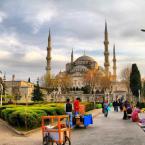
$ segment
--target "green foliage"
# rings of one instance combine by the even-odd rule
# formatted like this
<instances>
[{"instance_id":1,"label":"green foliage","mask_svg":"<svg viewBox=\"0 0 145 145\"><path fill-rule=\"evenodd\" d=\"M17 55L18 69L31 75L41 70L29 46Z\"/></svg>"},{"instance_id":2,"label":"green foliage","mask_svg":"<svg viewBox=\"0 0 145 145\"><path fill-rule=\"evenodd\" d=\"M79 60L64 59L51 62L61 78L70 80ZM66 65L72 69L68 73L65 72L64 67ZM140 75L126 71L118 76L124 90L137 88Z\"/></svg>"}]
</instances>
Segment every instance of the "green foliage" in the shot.
<instances>
[{"instance_id":1,"label":"green foliage","mask_svg":"<svg viewBox=\"0 0 145 145\"><path fill-rule=\"evenodd\" d=\"M64 108L60 107L61 108L57 108L55 109L57 114L60 115L65 114L65 112Z\"/></svg>"},{"instance_id":2,"label":"green foliage","mask_svg":"<svg viewBox=\"0 0 145 145\"><path fill-rule=\"evenodd\" d=\"M32 129L40 126L41 124L41 118L42 116L53 115L63 115L65 114L63 106L63 104L48 104L44 105L42 104L38 104L36 105L31 106L25 107L27 106L21 106L9 105L2 107L0 107L1 116L0 117L8 122L8 123L17 128L30 129Z\"/></svg>"},{"instance_id":3,"label":"green foliage","mask_svg":"<svg viewBox=\"0 0 145 145\"><path fill-rule=\"evenodd\" d=\"M143 102L139 102L135 105L140 108L145 108L145 103Z\"/></svg>"},{"instance_id":4,"label":"green foliage","mask_svg":"<svg viewBox=\"0 0 145 145\"><path fill-rule=\"evenodd\" d=\"M102 108L102 104L96 104L96 108L98 109Z\"/></svg>"},{"instance_id":5,"label":"green foliage","mask_svg":"<svg viewBox=\"0 0 145 145\"><path fill-rule=\"evenodd\" d=\"M81 104L85 105L85 110L86 112L94 109L94 103L92 102L84 102Z\"/></svg>"},{"instance_id":6,"label":"green foliage","mask_svg":"<svg viewBox=\"0 0 145 145\"><path fill-rule=\"evenodd\" d=\"M12 125L15 126L20 127L18 128L25 127L30 129L40 126L41 120L41 116L46 115L47 114L43 111L39 111L41 110L37 111L28 110L26 111L22 110L19 110L12 112L9 116L8 122Z\"/></svg>"},{"instance_id":7,"label":"green foliage","mask_svg":"<svg viewBox=\"0 0 145 145\"><path fill-rule=\"evenodd\" d=\"M1 107L0 108L1 115L0 117L6 121L13 126L17 128L26 129L28 130L31 129L38 127L41 125L41 118L42 116L53 115L64 115L65 113L64 108L64 104L62 103L51 103L49 104L38 104L30 106L21 106L9 105ZM81 104L85 105L86 111L86 112L93 109L94 105L93 103L86 102Z\"/></svg>"},{"instance_id":8,"label":"green foliage","mask_svg":"<svg viewBox=\"0 0 145 145\"><path fill-rule=\"evenodd\" d=\"M85 94L89 94L91 91L91 87L88 85L84 87L83 86L82 90L84 93Z\"/></svg>"},{"instance_id":9,"label":"green foliage","mask_svg":"<svg viewBox=\"0 0 145 145\"><path fill-rule=\"evenodd\" d=\"M32 95L33 93L32 100L33 101L43 101L43 97L44 95L41 90L38 83L37 83L36 87L35 85Z\"/></svg>"},{"instance_id":10,"label":"green foliage","mask_svg":"<svg viewBox=\"0 0 145 145\"><path fill-rule=\"evenodd\" d=\"M137 97L139 96L139 90L141 90L141 78L140 73L136 64L132 64L132 70L130 76L130 87L133 95Z\"/></svg>"},{"instance_id":11,"label":"green foliage","mask_svg":"<svg viewBox=\"0 0 145 145\"><path fill-rule=\"evenodd\" d=\"M2 118L2 111L7 108L5 107L7 106L1 106L0 109L0 118Z\"/></svg>"}]
</instances>

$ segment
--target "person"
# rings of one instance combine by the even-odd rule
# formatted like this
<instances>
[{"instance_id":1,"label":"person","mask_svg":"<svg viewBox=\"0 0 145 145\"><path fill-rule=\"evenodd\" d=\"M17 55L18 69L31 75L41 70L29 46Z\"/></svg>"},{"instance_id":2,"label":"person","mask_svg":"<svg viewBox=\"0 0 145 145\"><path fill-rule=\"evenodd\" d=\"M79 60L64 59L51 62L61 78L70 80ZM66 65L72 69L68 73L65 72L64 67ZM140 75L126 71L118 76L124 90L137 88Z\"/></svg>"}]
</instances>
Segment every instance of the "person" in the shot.
<instances>
[{"instance_id":1,"label":"person","mask_svg":"<svg viewBox=\"0 0 145 145\"><path fill-rule=\"evenodd\" d=\"M121 113L123 110L123 106L122 99L119 99L119 106Z\"/></svg>"},{"instance_id":2,"label":"person","mask_svg":"<svg viewBox=\"0 0 145 145\"><path fill-rule=\"evenodd\" d=\"M75 101L74 102L74 111L75 115L78 115L79 113L79 104L80 98L77 97Z\"/></svg>"},{"instance_id":3,"label":"person","mask_svg":"<svg viewBox=\"0 0 145 145\"><path fill-rule=\"evenodd\" d=\"M114 111L117 112L118 112L118 106L119 104L117 100L113 102Z\"/></svg>"},{"instance_id":4,"label":"person","mask_svg":"<svg viewBox=\"0 0 145 145\"><path fill-rule=\"evenodd\" d=\"M129 101L126 100L123 105L123 111L124 113L123 118L124 120L129 119L132 112L132 109L130 104Z\"/></svg>"},{"instance_id":5,"label":"person","mask_svg":"<svg viewBox=\"0 0 145 145\"><path fill-rule=\"evenodd\" d=\"M131 117L132 112L132 108L130 104L127 106L127 118L130 119Z\"/></svg>"},{"instance_id":6,"label":"person","mask_svg":"<svg viewBox=\"0 0 145 145\"><path fill-rule=\"evenodd\" d=\"M73 124L72 121L72 117L73 119L72 112L73 108L71 102L70 104L70 100L69 97L66 101L65 110L66 114L69 115L70 119L70 124L71 128Z\"/></svg>"},{"instance_id":7,"label":"person","mask_svg":"<svg viewBox=\"0 0 145 145\"><path fill-rule=\"evenodd\" d=\"M127 108L128 104L129 104L127 100L123 103L123 114L124 112L123 116L123 120L126 120L127 118Z\"/></svg>"},{"instance_id":8,"label":"person","mask_svg":"<svg viewBox=\"0 0 145 145\"><path fill-rule=\"evenodd\" d=\"M103 103L104 109L104 116L107 117L108 115L108 108L109 106L108 101L104 101L104 105Z\"/></svg>"},{"instance_id":9,"label":"person","mask_svg":"<svg viewBox=\"0 0 145 145\"><path fill-rule=\"evenodd\" d=\"M103 99L102 106L102 113L104 113L104 101Z\"/></svg>"},{"instance_id":10,"label":"person","mask_svg":"<svg viewBox=\"0 0 145 145\"><path fill-rule=\"evenodd\" d=\"M9 99L8 104L13 104L13 103L12 99Z\"/></svg>"},{"instance_id":11,"label":"person","mask_svg":"<svg viewBox=\"0 0 145 145\"><path fill-rule=\"evenodd\" d=\"M135 108L132 113L131 116L132 121L135 122L139 122L140 121L138 113L140 113L140 109L136 108Z\"/></svg>"}]
</instances>

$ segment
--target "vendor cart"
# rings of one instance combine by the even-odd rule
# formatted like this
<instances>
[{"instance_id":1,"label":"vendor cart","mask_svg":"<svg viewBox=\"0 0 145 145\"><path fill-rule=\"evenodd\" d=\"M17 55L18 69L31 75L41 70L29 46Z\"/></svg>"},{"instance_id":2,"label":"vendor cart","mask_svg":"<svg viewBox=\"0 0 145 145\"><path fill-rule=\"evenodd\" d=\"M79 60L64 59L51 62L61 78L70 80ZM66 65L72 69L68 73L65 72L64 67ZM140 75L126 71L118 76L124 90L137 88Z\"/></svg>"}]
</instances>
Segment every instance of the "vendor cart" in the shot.
<instances>
[{"instance_id":1,"label":"vendor cart","mask_svg":"<svg viewBox=\"0 0 145 145\"><path fill-rule=\"evenodd\" d=\"M73 118L73 125L76 127L84 127L85 128L91 124L93 124L93 119L91 114L86 114L85 111L85 106L84 105L80 105L79 112L79 114L75 115Z\"/></svg>"},{"instance_id":2,"label":"vendor cart","mask_svg":"<svg viewBox=\"0 0 145 145\"><path fill-rule=\"evenodd\" d=\"M71 145L70 136L71 128L70 130L70 125L69 116L67 115L61 115L59 116L42 116L42 133L43 141L43 145L55 145L53 144L60 145Z\"/></svg>"}]
</instances>

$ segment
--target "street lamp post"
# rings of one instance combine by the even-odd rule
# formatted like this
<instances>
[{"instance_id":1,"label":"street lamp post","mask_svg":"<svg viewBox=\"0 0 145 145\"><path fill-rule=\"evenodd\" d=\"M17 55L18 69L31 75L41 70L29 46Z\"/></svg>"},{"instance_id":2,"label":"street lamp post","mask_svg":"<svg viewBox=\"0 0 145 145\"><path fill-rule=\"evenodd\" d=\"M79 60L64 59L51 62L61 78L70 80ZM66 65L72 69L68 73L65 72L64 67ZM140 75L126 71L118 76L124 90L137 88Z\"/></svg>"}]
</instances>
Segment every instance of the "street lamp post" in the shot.
<instances>
[{"instance_id":1,"label":"street lamp post","mask_svg":"<svg viewBox=\"0 0 145 145\"><path fill-rule=\"evenodd\" d=\"M93 96L94 102L94 110L96 107L96 89L94 87L93 92L94 98Z\"/></svg>"},{"instance_id":2,"label":"street lamp post","mask_svg":"<svg viewBox=\"0 0 145 145\"><path fill-rule=\"evenodd\" d=\"M3 86L4 85L0 84L0 88L1 98L1 107L2 105L2 98Z\"/></svg>"},{"instance_id":3,"label":"street lamp post","mask_svg":"<svg viewBox=\"0 0 145 145\"><path fill-rule=\"evenodd\" d=\"M139 96L139 103L141 101L140 90L141 89L138 90Z\"/></svg>"}]
</instances>

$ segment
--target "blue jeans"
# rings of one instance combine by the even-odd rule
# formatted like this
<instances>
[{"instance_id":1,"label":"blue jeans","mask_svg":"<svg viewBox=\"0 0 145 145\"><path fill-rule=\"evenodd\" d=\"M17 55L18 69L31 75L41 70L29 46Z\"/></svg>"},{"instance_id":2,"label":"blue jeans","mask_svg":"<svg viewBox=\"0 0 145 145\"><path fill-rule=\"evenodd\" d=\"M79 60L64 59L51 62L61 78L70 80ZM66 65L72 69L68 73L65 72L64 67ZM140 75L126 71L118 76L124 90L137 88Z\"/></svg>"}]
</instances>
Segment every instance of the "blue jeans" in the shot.
<instances>
[{"instance_id":1,"label":"blue jeans","mask_svg":"<svg viewBox=\"0 0 145 145\"><path fill-rule=\"evenodd\" d=\"M66 112L67 115L69 115L70 123L70 127L74 126L73 125L72 118L73 120L72 112ZM68 121L66 123L68 126Z\"/></svg>"}]
</instances>

